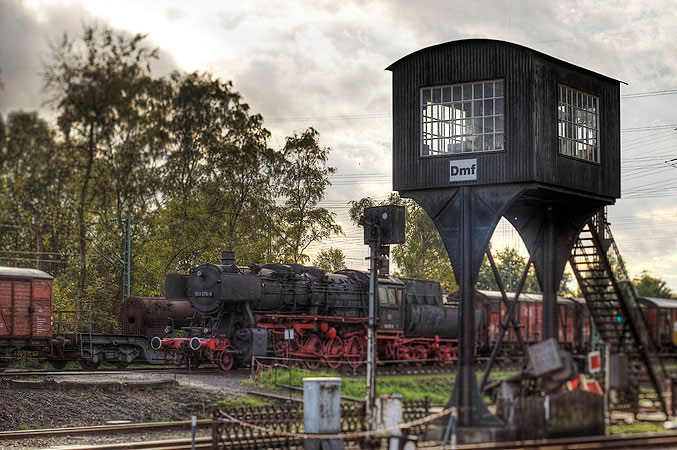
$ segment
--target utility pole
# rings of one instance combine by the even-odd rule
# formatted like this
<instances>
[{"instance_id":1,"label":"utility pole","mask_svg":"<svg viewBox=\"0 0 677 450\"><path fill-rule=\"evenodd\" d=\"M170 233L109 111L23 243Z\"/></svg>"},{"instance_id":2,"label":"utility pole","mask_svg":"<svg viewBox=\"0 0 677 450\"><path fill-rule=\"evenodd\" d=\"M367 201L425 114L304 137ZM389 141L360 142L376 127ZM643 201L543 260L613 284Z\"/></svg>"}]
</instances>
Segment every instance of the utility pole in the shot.
<instances>
[{"instance_id":1,"label":"utility pole","mask_svg":"<svg viewBox=\"0 0 677 450\"><path fill-rule=\"evenodd\" d=\"M122 297L123 301L127 297L131 296L131 217L128 213L121 221L124 222L125 228L123 246L123 257L121 258L114 252L108 248L108 250L115 260L105 257L111 264L116 265L121 264L123 268L122 293ZM110 222L117 222L118 218L112 218Z\"/></svg>"},{"instance_id":2,"label":"utility pole","mask_svg":"<svg viewBox=\"0 0 677 450\"><path fill-rule=\"evenodd\" d=\"M124 218L125 224L125 244L124 267L123 292L123 298L131 296L131 219L129 214Z\"/></svg>"}]
</instances>

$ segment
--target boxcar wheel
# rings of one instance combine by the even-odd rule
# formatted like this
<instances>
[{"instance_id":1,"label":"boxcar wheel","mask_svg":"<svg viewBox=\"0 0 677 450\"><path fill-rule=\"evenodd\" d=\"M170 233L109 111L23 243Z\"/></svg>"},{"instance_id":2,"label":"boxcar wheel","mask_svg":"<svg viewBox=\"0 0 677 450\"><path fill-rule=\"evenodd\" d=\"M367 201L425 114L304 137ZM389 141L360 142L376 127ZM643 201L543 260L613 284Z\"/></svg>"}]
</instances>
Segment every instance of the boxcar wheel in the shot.
<instances>
[{"instance_id":1,"label":"boxcar wheel","mask_svg":"<svg viewBox=\"0 0 677 450\"><path fill-rule=\"evenodd\" d=\"M100 361L94 362L90 360L82 359L79 362L82 368L86 370L96 370L100 365Z\"/></svg>"},{"instance_id":2,"label":"boxcar wheel","mask_svg":"<svg viewBox=\"0 0 677 450\"><path fill-rule=\"evenodd\" d=\"M54 369L59 370L63 370L67 365L68 361L64 360L50 360L49 363Z\"/></svg>"}]
</instances>

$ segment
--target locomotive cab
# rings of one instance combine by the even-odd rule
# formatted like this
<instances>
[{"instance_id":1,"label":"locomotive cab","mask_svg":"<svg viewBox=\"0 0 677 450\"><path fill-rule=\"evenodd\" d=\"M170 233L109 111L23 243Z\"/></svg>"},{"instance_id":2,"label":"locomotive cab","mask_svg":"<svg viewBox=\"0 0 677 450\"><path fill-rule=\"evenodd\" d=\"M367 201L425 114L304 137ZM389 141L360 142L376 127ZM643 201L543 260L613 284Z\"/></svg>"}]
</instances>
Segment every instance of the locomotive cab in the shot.
<instances>
[{"instance_id":1,"label":"locomotive cab","mask_svg":"<svg viewBox=\"0 0 677 450\"><path fill-rule=\"evenodd\" d=\"M378 290L378 309L377 313L379 328L386 330L403 330L403 324L404 283L391 277L379 279Z\"/></svg>"}]
</instances>

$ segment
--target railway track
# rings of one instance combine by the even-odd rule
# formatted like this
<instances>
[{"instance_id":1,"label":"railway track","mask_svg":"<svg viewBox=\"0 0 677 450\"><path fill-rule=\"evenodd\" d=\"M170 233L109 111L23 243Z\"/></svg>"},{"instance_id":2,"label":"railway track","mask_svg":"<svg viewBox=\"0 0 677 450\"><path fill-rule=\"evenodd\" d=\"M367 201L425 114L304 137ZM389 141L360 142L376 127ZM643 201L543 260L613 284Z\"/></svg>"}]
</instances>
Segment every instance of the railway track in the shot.
<instances>
[{"instance_id":1,"label":"railway track","mask_svg":"<svg viewBox=\"0 0 677 450\"><path fill-rule=\"evenodd\" d=\"M10 371L0 372L0 377L19 377L42 376L105 375L122 375L132 373L163 374L178 374L182 375L212 373L218 373L219 369L211 368L189 369L168 367L168 368L135 368L103 370L32 370ZM249 369L235 369L227 373L240 373L245 374L249 373Z\"/></svg>"},{"instance_id":2,"label":"railway track","mask_svg":"<svg viewBox=\"0 0 677 450\"><path fill-rule=\"evenodd\" d=\"M655 448L673 447L677 445L677 433L643 433L639 434L579 437L541 440L478 444L467 444L457 445L457 450L558 450L577 450L610 449ZM440 448L440 445L421 445L421 449L431 449Z\"/></svg>"},{"instance_id":3,"label":"railway track","mask_svg":"<svg viewBox=\"0 0 677 450\"><path fill-rule=\"evenodd\" d=\"M137 442L130 442L109 444L87 445L69 445L67 450L110 450L133 449L160 450L190 450L193 448L191 439L173 439L169 440L161 440ZM195 439L195 449L212 449L212 437L201 437ZM247 442L243 441L240 448L247 448L247 444L252 445L256 443L252 442ZM257 447L248 447L252 449Z\"/></svg>"},{"instance_id":4,"label":"railway track","mask_svg":"<svg viewBox=\"0 0 677 450\"><path fill-rule=\"evenodd\" d=\"M653 433L647 434L567 438L532 441L523 441L480 444L463 444L455 446L457 450L576 450L611 449L654 448L670 447L677 444L677 433ZM131 449L162 450L186 450L191 449L191 439L172 439L141 442L132 442L96 445L84 445L68 446L69 450L108 450ZM255 448L262 443L252 439L235 439L228 442L229 448ZM212 440L209 436L195 439L195 448L212 448ZM268 438L264 441L267 448L274 448L276 442L289 446L290 442L287 438ZM439 445L423 445L418 446L419 449L441 449ZM301 438L291 442L292 445L302 449L303 443Z\"/></svg>"},{"instance_id":5,"label":"railway track","mask_svg":"<svg viewBox=\"0 0 677 450\"><path fill-rule=\"evenodd\" d=\"M43 429L0 431L0 440L17 440L37 438L96 434L135 433L154 431L191 429L191 421L172 421L170 422L134 423L74 427ZM209 419L197 420L197 428L208 428L213 422Z\"/></svg>"}]
</instances>

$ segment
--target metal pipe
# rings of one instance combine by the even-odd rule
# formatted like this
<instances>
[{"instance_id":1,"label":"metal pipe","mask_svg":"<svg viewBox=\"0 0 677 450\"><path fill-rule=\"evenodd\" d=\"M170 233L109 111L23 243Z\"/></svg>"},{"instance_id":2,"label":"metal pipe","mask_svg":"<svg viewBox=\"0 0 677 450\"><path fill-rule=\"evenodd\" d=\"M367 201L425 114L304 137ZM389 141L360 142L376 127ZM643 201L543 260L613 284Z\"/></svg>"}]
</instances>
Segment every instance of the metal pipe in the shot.
<instances>
[{"instance_id":1,"label":"metal pipe","mask_svg":"<svg viewBox=\"0 0 677 450\"><path fill-rule=\"evenodd\" d=\"M545 232L543 245L544 249L544 262L543 269L545 273L543 275L543 295L542 318L542 340L552 338L558 341L558 315L557 294L558 286L555 286L556 252L556 243L555 228L552 205L547 207L545 219Z\"/></svg>"},{"instance_id":2,"label":"metal pipe","mask_svg":"<svg viewBox=\"0 0 677 450\"><path fill-rule=\"evenodd\" d=\"M459 353L459 385L456 389L457 395L457 403L459 411L459 425L468 426L472 425L472 392L474 385L471 377L475 377L474 368L474 346L475 342L474 329L474 296L472 254L472 193L469 187L463 186L461 190L463 207L462 212L462 268L460 288L460 327L459 334L460 338Z\"/></svg>"},{"instance_id":3,"label":"metal pipe","mask_svg":"<svg viewBox=\"0 0 677 450\"><path fill-rule=\"evenodd\" d=\"M377 256L378 242L372 242L370 246L370 268L369 291L369 313L367 336L368 341L367 354L367 360L366 381L367 389L366 410L368 421L372 416L372 411L374 406L375 396L375 370L376 358L375 354L376 350L375 329L375 306L377 294ZM369 224L365 226L373 226L375 225Z\"/></svg>"}]
</instances>

